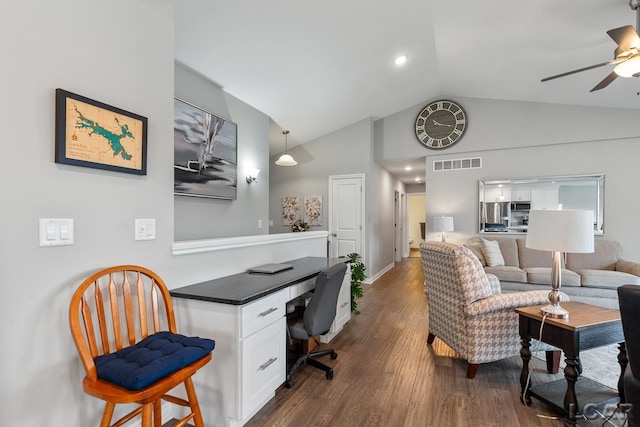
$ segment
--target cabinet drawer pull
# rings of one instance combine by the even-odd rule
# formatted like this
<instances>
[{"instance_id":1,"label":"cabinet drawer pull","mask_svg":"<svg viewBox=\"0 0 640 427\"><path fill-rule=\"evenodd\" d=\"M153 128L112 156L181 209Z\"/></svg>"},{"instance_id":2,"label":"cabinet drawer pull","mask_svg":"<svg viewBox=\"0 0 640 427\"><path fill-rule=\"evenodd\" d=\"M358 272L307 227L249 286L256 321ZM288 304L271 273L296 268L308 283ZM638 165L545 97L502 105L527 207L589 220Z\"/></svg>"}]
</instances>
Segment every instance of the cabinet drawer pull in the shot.
<instances>
[{"instance_id":1,"label":"cabinet drawer pull","mask_svg":"<svg viewBox=\"0 0 640 427\"><path fill-rule=\"evenodd\" d=\"M349 304L349 302L346 302L344 303L339 307L342 308Z\"/></svg>"},{"instance_id":2,"label":"cabinet drawer pull","mask_svg":"<svg viewBox=\"0 0 640 427\"><path fill-rule=\"evenodd\" d=\"M262 371L266 369L277 360L277 357L273 358L271 358L266 362L258 368L258 371Z\"/></svg>"},{"instance_id":3,"label":"cabinet drawer pull","mask_svg":"<svg viewBox=\"0 0 640 427\"><path fill-rule=\"evenodd\" d=\"M268 315L273 312L278 310L277 307L273 307L259 314L258 317L264 317Z\"/></svg>"}]
</instances>

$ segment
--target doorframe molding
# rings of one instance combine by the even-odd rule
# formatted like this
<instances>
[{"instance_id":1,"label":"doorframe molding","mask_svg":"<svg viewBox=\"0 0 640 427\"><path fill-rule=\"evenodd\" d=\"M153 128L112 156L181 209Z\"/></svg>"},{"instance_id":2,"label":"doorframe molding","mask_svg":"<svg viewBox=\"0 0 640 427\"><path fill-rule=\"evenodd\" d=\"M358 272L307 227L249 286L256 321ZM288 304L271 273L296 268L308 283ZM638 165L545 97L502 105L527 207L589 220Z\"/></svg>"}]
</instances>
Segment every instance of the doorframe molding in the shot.
<instances>
[{"instance_id":1,"label":"doorframe molding","mask_svg":"<svg viewBox=\"0 0 640 427\"><path fill-rule=\"evenodd\" d=\"M361 240L362 248L361 252L362 262L367 265L368 252L366 244L367 241L366 236L366 217L365 213L366 209L366 177L364 173L360 173L358 174L351 174L329 175L328 178L328 193L329 197L328 206L328 226L329 240L334 236L331 236L333 228L333 216L331 203L333 202L333 188L332 184L334 180L354 178L360 178L361 182L361 219L360 219L362 227L361 234Z\"/></svg>"}]
</instances>

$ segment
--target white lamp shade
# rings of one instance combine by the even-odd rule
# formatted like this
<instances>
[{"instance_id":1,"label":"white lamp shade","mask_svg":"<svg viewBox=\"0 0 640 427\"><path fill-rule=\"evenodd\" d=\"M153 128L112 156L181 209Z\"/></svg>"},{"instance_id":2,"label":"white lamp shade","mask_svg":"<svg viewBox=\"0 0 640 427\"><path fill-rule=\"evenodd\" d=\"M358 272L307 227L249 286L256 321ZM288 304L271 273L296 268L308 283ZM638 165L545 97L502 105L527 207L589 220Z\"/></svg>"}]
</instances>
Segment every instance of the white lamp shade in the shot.
<instances>
[{"instance_id":1,"label":"white lamp shade","mask_svg":"<svg viewBox=\"0 0 640 427\"><path fill-rule=\"evenodd\" d=\"M580 253L589 253L594 251L594 233L593 212L585 210L530 210L526 241L526 247L533 249L559 252Z\"/></svg>"},{"instance_id":2,"label":"white lamp shade","mask_svg":"<svg viewBox=\"0 0 640 427\"><path fill-rule=\"evenodd\" d=\"M433 231L439 232L444 231L454 231L454 226L453 217L441 216L443 217L433 217Z\"/></svg>"},{"instance_id":3,"label":"white lamp shade","mask_svg":"<svg viewBox=\"0 0 640 427\"><path fill-rule=\"evenodd\" d=\"M292 166L297 165L297 163L291 155L287 154L284 154L280 156L280 157L275 163L276 165L283 166Z\"/></svg>"}]
</instances>

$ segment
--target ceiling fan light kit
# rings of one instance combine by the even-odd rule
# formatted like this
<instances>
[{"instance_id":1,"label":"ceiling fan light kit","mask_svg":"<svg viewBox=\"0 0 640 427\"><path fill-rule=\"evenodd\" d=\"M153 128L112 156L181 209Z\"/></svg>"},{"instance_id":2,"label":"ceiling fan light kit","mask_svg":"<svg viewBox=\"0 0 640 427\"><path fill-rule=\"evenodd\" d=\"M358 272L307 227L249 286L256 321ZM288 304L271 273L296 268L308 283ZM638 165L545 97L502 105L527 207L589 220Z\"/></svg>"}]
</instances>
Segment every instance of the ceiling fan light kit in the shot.
<instances>
[{"instance_id":1,"label":"ceiling fan light kit","mask_svg":"<svg viewBox=\"0 0 640 427\"><path fill-rule=\"evenodd\" d=\"M635 54L637 55L617 65L614 70L617 75L621 77L638 77L640 74L640 55Z\"/></svg>"},{"instance_id":2,"label":"ceiling fan light kit","mask_svg":"<svg viewBox=\"0 0 640 427\"><path fill-rule=\"evenodd\" d=\"M618 46L614 52L614 59L604 62L548 77L541 80L543 82L604 66L616 64L614 70L594 87L591 91L592 92L605 88L618 77L640 77L640 37L637 30L630 26L624 26L607 31L607 33ZM632 10L636 11L636 26L640 31L640 0L629 0L629 5Z\"/></svg>"}]
</instances>

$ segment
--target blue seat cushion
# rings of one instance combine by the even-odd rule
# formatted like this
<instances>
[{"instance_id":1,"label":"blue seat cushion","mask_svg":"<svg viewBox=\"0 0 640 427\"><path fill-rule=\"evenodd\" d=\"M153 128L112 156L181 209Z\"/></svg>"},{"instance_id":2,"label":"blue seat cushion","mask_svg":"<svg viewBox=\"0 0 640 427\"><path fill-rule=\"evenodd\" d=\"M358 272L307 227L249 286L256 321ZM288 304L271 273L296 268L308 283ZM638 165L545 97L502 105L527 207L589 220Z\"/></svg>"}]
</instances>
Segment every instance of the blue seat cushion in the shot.
<instances>
[{"instance_id":1,"label":"blue seat cushion","mask_svg":"<svg viewBox=\"0 0 640 427\"><path fill-rule=\"evenodd\" d=\"M98 378L109 381L130 390L139 390L189 365L205 356L215 348L215 340L197 337L191 337L164 331L151 335L132 346L124 348L113 353L98 356L94 359Z\"/></svg>"}]
</instances>

